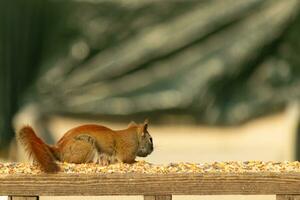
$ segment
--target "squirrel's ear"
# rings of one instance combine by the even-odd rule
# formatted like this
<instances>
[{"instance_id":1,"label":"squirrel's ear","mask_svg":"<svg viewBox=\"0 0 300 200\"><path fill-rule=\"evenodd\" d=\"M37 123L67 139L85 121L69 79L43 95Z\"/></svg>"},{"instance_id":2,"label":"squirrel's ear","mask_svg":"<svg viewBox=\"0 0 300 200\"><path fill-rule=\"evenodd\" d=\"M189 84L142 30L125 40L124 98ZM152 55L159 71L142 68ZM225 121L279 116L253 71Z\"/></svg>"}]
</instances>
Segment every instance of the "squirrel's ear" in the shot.
<instances>
[{"instance_id":1,"label":"squirrel's ear","mask_svg":"<svg viewBox=\"0 0 300 200\"><path fill-rule=\"evenodd\" d=\"M149 120L147 119L146 118L143 124L143 128L145 132L146 131L148 127Z\"/></svg>"},{"instance_id":2,"label":"squirrel's ear","mask_svg":"<svg viewBox=\"0 0 300 200\"><path fill-rule=\"evenodd\" d=\"M128 127L136 126L137 124L133 121L131 121L128 125Z\"/></svg>"}]
</instances>

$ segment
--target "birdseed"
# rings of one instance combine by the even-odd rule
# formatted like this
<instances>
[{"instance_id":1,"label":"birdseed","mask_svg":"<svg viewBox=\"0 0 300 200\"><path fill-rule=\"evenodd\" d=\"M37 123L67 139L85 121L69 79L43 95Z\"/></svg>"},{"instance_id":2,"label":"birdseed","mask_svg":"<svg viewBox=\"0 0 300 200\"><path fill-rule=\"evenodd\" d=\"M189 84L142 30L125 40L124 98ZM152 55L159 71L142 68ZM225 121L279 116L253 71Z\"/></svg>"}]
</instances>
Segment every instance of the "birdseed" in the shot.
<instances>
[{"instance_id":1,"label":"birdseed","mask_svg":"<svg viewBox=\"0 0 300 200\"><path fill-rule=\"evenodd\" d=\"M176 163L172 163L165 165L157 165L153 164L143 161L139 161L133 164L118 163L106 166L102 166L98 164L91 163L85 164L59 163L61 173L66 173L70 174L75 173L88 174L127 173L134 173L157 174L180 173L244 173L267 172L273 172L277 173L284 172L300 172L300 162L297 161L291 162L286 161L282 162L275 162L267 161L269 162L257 161L244 161L224 162L202 163L190 163L184 162ZM34 164L24 163L0 163L0 176L12 174L39 174L43 173L38 166Z\"/></svg>"}]
</instances>

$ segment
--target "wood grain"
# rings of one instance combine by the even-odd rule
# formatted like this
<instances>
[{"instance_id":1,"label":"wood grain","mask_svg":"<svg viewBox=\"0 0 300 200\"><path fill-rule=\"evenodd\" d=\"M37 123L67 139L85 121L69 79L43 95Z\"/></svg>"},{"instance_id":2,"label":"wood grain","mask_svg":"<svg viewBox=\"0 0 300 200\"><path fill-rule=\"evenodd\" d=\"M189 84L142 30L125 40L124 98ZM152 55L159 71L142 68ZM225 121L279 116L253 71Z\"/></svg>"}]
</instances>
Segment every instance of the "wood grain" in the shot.
<instances>
[{"instance_id":1,"label":"wood grain","mask_svg":"<svg viewBox=\"0 0 300 200\"><path fill-rule=\"evenodd\" d=\"M252 173L230 174L216 173L194 174L137 174L133 173L123 174L90 175L82 174L68 174L61 173L57 174L25 175L16 175L0 176L0 195L23 196L60 196L64 195L68 196L87 195L93 196L102 195L224 195L229 194L234 195L239 194L243 195L274 194L300 194L300 173Z\"/></svg>"},{"instance_id":2,"label":"wood grain","mask_svg":"<svg viewBox=\"0 0 300 200\"><path fill-rule=\"evenodd\" d=\"M37 200L40 198L37 196L9 196L9 200Z\"/></svg>"},{"instance_id":3,"label":"wood grain","mask_svg":"<svg viewBox=\"0 0 300 200\"><path fill-rule=\"evenodd\" d=\"M300 200L300 195L276 195L276 200Z\"/></svg>"},{"instance_id":4,"label":"wood grain","mask_svg":"<svg viewBox=\"0 0 300 200\"><path fill-rule=\"evenodd\" d=\"M172 195L145 195L144 198L144 200L172 200Z\"/></svg>"}]
</instances>

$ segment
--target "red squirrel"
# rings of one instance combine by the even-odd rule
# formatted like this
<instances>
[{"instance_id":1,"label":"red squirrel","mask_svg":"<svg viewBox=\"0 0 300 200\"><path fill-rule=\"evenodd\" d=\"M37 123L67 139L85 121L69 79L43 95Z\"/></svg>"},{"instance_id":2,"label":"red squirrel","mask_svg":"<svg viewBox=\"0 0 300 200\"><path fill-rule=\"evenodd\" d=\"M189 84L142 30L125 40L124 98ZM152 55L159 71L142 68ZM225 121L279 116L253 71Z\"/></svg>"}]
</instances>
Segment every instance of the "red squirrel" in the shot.
<instances>
[{"instance_id":1,"label":"red squirrel","mask_svg":"<svg viewBox=\"0 0 300 200\"><path fill-rule=\"evenodd\" d=\"M54 145L49 145L39 138L30 126L24 126L18 133L18 139L25 148L26 150L41 167L42 170L46 172L57 172L60 170L56 161L74 163L88 163L92 162L96 163L109 164L117 162L131 163L135 162L136 156L145 157L153 152L153 140L147 129L148 127L148 122L146 119L143 124L138 124L131 122L126 129L120 130L113 130L104 126L92 124L83 125L73 128L66 132L60 140Z\"/></svg>"}]
</instances>

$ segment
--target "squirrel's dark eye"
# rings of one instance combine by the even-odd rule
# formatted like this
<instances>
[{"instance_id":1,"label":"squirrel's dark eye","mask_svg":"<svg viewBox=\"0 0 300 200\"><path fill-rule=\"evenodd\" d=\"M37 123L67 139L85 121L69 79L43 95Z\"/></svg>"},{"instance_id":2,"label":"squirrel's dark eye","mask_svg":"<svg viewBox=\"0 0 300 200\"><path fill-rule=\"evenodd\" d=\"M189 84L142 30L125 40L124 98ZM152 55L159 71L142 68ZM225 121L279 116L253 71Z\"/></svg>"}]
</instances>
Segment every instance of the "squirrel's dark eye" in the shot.
<instances>
[{"instance_id":1,"label":"squirrel's dark eye","mask_svg":"<svg viewBox=\"0 0 300 200\"><path fill-rule=\"evenodd\" d=\"M151 139L150 137L150 142L153 143L152 137Z\"/></svg>"}]
</instances>

